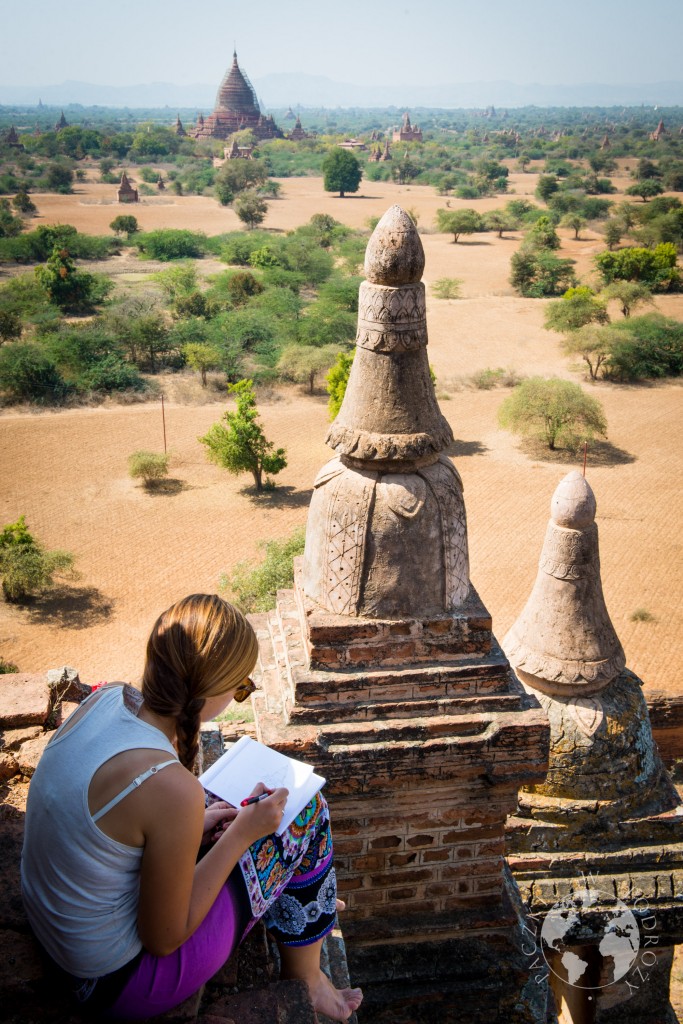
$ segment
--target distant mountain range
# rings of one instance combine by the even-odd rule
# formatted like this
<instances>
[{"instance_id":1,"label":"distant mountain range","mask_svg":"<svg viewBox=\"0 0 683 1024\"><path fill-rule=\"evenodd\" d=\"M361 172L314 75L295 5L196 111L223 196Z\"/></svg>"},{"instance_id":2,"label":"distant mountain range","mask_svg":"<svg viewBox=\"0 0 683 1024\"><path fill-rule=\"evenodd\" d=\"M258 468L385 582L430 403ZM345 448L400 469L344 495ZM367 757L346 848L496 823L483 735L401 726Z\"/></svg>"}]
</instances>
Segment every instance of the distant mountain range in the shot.
<instances>
[{"instance_id":1,"label":"distant mountain range","mask_svg":"<svg viewBox=\"0 0 683 1024\"><path fill-rule=\"evenodd\" d=\"M505 81L458 83L447 85L400 86L396 85L366 86L337 82L325 77L294 73L269 74L252 82L265 109L293 106L319 108L387 107L410 108L428 107L445 108L544 106L622 106L644 105L674 106L683 105L683 80L641 84L599 84L565 85L521 84ZM182 86L160 82L128 86L105 86L75 81L67 81L57 85L24 86L0 85L0 105L34 105L40 100L48 106L67 106L72 103L87 106L184 109L191 108L207 112L213 108L217 85L198 84Z\"/></svg>"}]
</instances>

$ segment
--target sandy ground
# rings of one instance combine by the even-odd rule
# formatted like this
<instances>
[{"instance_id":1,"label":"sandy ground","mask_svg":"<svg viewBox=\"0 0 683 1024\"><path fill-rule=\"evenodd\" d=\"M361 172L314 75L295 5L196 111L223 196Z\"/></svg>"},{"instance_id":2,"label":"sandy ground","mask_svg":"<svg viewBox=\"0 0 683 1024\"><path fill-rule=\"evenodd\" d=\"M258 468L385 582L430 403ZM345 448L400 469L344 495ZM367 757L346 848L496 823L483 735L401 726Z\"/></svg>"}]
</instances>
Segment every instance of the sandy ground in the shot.
<instances>
[{"instance_id":1,"label":"sandy ground","mask_svg":"<svg viewBox=\"0 0 683 1024\"><path fill-rule=\"evenodd\" d=\"M9 410L0 417L0 523L25 513L31 529L50 547L66 547L75 553L82 579L28 608L0 604L0 653L26 670L41 670L67 663L77 667L86 681L139 676L146 634L159 611L186 592L217 589L219 576L241 559L256 557L259 540L283 536L305 521L312 479L330 454L323 444L327 423L325 395L309 397L292 387L262 397L260 404L267 434L287 449L289 462L274 493L258 498L248 492L249 478L234 478L207 462L197 439L219 416L223 405L203 401L194 382L173 375L162 379L167 395L166 420L174 483L165 494L150 494L127 478L126 458L133 449L163 447L160 403L31 414ZM529 452L496 425L497 410L506 390L476 391L464 383L476 369L504 366L522 374L554 374L582 381L582 370L562 357L557 336L543 330L543 302L516 298L508 283L509 259L521 236L479 235L456 244L433 230L434 212L446 202L431 189L364 182L361 196L340 200L323 192L319 178L284 179L282 198L272 202L265 226L275 231L291 229L321 211L357 228L395 202L417 211L427 258L425 283L447 276L463 279L462 300L428 300L430 359L437 375L439 400L458 440L453 455L465 482L473 582L493 615L495 632L501 639L521 609L533 583L552 491L574 462L550 461L540 451ZM647 688L680 692L681 683L674 671L683 623L680 488L683 441L683 389L679 384L633 387L584 385L605 404L610 442L589 452L589 478L597 495L604 591L631 668L643 677ZM235 215L207 197L154 197L133 209L144 229L166 226L200 229L212 234L240 227ZM75 196L36 196L41 222L64 222L101 234L121 208L111 202L113 187L86 183ZM562 253L576 258L579 273L589 273L592 255L603 247L599 234L588 228L578 242L564 232ZM517 195L534 193L536 174L513 174L511 185ZM683 296L658 300L662 311L683 318ZM636 608L645 608L655 620L631 622ZM476 202L480 211L503 204L501 198ZM122 259L119 270L130 272L130 260ZM451 208L473 203L451 200ZM153 268L136 263L142 274Z\"/></svg>"}]
</instances>

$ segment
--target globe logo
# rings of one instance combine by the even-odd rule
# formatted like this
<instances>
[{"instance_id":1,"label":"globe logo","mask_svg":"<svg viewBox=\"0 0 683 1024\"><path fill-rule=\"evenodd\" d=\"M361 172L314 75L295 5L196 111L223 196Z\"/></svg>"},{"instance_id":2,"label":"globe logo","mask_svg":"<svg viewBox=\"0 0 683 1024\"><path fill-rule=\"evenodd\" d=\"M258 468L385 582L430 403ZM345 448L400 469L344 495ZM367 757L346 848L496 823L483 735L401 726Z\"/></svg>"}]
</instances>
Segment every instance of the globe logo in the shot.
<instances>
[{"instance_id":1,"label":"globe logo","mask_svg":"<svg viewBox=\"0 0 683 1024\"><path fill-rule=\"evenodd\" d=\"M621 980L633 966L640 948L640 935L636 917L623 902L596 889L587 888L571 894L553 906L546 916L541 931L541 952L549 969L563 982L575 987L586 989L604 988ZM585 944L581 936L582 919L599 906L606 915L603 933L597 948L602 958L601 985L589 984L588 963L570 947ZM605 904L611 904L609 910L605 910Z\"/></svg>"}]
</instances>

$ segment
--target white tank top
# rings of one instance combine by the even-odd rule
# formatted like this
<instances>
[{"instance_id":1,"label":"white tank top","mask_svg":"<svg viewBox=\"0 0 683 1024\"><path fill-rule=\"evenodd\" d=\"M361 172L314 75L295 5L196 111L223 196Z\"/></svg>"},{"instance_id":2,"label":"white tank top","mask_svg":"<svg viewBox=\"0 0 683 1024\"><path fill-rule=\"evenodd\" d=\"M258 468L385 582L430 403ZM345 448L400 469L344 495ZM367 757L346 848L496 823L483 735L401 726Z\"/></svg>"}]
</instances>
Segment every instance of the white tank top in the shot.
<instances>
[{"instance_id":1,"label":"white tank top","mask_svg":"<svg viewBox=\"0 0 683 1024\"><path fill-rule=\"evenodd\" d=\"M21 868L22 889L27 916L37 937L54 961L65 971L80 978L95 978L116 970L134 958L142 947L137 928L140 868L143 849L122 844L103 833L92 818L88 806L88 789L95 773L107 760L128 749L158 749L177 759L173 746L160 730L137 718L123 703L123 687L113 687L92 695L92 706L64 733L60 728L45 749L31 781L27 804Z\"/></svg>"}]
</instances>

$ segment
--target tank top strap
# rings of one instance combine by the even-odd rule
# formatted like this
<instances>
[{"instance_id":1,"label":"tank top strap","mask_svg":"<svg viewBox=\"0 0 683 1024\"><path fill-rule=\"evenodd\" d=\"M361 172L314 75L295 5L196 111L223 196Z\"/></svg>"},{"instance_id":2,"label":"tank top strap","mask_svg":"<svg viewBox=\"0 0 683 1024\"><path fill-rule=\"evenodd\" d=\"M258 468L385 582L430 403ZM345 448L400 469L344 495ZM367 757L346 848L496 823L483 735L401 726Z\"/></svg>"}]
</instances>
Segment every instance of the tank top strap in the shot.
<instances>
[{"instance_id":1,"label":"tank top strap","mask_svg":"<svg viewBox=\"0 0 683 1024\"><path fill-rule=\"evenodd\" d=\"M103 816L116 806L128 795L134 790L138 788L149 778L168 766L181 763L175 758L154 766L153 766L139 775L126 787L116 796L106 804L91 817L95 823Z\"/></svg>"}]
</instances>

